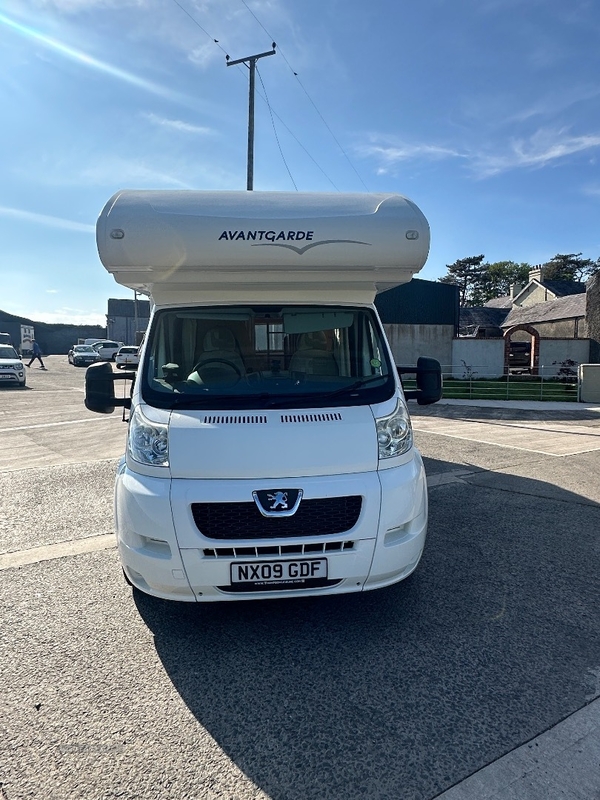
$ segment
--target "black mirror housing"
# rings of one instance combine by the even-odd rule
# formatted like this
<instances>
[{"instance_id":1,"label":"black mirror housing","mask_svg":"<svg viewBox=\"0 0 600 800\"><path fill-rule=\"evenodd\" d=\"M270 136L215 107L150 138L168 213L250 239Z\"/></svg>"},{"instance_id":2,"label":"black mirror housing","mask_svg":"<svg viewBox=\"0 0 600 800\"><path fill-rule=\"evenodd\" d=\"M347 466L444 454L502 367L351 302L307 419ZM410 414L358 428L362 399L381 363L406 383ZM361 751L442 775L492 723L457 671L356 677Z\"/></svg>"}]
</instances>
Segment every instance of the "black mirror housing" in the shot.
<instances>
[{"instance_id":1,"label":"black mirror housing","mask_svg":"<svg viewBox=\"0 0 600 800\"><path fill-rule=\"evenodd\" d=\"M115 398L114 380L135 379L135 373L131 372L122 373L118 375L113 372L111 365L107 362L93 364L86 370L85 381L85 397L84 402L87 409L93 412L107 414L113 413L116 406L131 408L131 398Z\"/></svg>"},{"instance_id":2,"label":"black mirror housing","mask_svg":"<svg viewBox=\"0 0 600 800\"><path fill-rule=\"evenodd\" d=\"M425 405L432 404L439 401L442 396L442 373L440 363L435 359L427 357L419 357L416 367L397 366L398 373L400 377L404 374L416 374L417 390L405 390L405 396L407 400L412 399L416 399L419 405Z\"/></svg>"}]
</instances>

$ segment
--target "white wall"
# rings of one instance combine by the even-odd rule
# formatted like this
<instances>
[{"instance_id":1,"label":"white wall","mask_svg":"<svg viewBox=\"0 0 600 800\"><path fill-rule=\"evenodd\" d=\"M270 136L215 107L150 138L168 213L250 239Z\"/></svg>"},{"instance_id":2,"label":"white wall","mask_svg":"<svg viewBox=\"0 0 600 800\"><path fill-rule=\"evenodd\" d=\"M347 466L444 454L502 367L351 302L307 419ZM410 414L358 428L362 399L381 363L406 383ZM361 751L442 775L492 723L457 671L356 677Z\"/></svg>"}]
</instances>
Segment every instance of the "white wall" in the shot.
<instances>
[{"instance_id":1,"label":"white wall","mask_svg":"<svg viewBox=\"0 0 600 800\"><path fill-rule=\"evenodd\" d=\"M457 378L471 377L476 378L500 378L504 373L504 339L453 338L453 326L433 325L384 324L384 327L397 365L411 365L416 363L419 356L427 356L437 359L442 366L443 372ZM540 374L545 377L555 376L560 368L560 362L570 359L578 363L589 363L589 339L540 339Z\"/></svg>"},{"instance_id":2,"label":"white wall","mask_svg":"<svg viewBox=\"0 0 600 800\"><path fill-rule=\"evenodd\" d=\"M496 339L480 339L458 338L453 341L452 356L452 376L458 378L472 377L476 378L500 378L504 372L504 340ZM561 362L570 359L579 364L589 362L589 339L540 339L539 359L540 375L544 377L552 377L557 375L561 367ZM447 373L451 370L443 364L443 371Z\"/></svg>"},{"instance_id":3,"label":"white wall","mask_svg":"<svg viewBox=\"0 0 600 800\"><path fill-rule=\"evenodd\" d=\"M589 350L590 348L588 339L550 339L546 340L542 339L540 342L539 363L540 369L540 375L547 377L553 376L557 374L561 366L560 362L562 362L569 359L575 361L578 366L581 363L588 363L589 359ZM559 362L557 365L552 362ZM577 371L577 367L574 367L575 371Z\"/></svg>"},{"instance_id":4,"label":"white wall","mask_svg":"<svg viewBox=\"0 0 600 800\"><path fill-rule=\"evenodd\" d=\"M472 377L476 379L481 378L500 378L504 373L504 339L492 339L458 338L453 340L452 347L452 361L443 364L443 373L450 373L449 364L452 363L452 375L456 378Z\"/></svg>"},{"instance_id":5,"label":"white wall","mask_svg":"<svg viewBox=\"0 0 600 800\"><path fill-rule=\"evenodd\" d=\"M581 402L585 402L596 403L600 402L600 364L583 364L579 367L580 391L580 398Z\"/></svg>"}]
</instances>

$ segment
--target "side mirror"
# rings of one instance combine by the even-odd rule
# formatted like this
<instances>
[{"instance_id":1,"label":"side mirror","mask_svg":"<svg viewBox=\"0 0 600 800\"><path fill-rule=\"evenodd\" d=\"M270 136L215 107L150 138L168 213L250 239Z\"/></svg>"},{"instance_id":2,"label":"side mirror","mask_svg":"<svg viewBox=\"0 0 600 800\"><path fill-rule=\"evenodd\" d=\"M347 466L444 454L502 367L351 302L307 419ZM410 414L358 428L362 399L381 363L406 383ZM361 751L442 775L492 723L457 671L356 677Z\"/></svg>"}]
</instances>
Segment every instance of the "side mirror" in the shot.
<instances>
[{"instance_id":1,"label":"side mirror","mask_svg":"<svg viewBox=\"0 0 600 800\"><path fill-rule=\"evenodd\" d=\"M419 405L425 405L432 404L440 400L442 396L442 373L440 364L436 359L425 357L419 357L416 367L397 366L397 370L400 377L404 374L415 374L417 388L412 390L405 390L405 396L407 400L412 399L416 399Z\"/></svg>"},{"instance_id":2,"label":"side mirror","mask_svg":"<svg viewBox=\"0 0 600 800\"><path fill-rule=\"evenodd\" d=\"M106 414L113 413L117 406L131 409L131 398L115 398L114 380L135 379L135 373L127 372L115 375L109 362L101 362L88 366L85 377L85 397L84 402L87 409L94 412Z\"/></svg>"}]
</instances>

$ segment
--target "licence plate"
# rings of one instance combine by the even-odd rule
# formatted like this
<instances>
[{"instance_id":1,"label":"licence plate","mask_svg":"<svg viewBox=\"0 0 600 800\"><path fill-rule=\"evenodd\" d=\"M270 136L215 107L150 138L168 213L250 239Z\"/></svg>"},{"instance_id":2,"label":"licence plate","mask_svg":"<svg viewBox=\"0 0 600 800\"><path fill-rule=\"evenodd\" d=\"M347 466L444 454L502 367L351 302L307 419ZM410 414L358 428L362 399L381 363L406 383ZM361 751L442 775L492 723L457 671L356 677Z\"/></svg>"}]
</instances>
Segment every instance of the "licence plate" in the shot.
<instances>
[{"instance_id":1,"label":"licence plate","mask_svg":"<svg viewBox=\"0 0 600 800\"><path fill-rule=\"evenodd\" d=\"M318 559L302 559L286 561L236 562L231 564L231 584L245 584L254 587L267 584L271 586L277 584L282 586L287 585L293 586L298 584L305 585L313 581L327 579L328 571L326 558Z\"/></svg>"},{"instance_id":2,"label":"licence plate","mask_svg":"<svg viewBox=\"0 0 600 800\"><path fill-rule=\"evenodd\" d=\"M13 375L11 374L0 374L0 379L2 379L9 380L13 378Z\"/></svg>"}]
</instances>

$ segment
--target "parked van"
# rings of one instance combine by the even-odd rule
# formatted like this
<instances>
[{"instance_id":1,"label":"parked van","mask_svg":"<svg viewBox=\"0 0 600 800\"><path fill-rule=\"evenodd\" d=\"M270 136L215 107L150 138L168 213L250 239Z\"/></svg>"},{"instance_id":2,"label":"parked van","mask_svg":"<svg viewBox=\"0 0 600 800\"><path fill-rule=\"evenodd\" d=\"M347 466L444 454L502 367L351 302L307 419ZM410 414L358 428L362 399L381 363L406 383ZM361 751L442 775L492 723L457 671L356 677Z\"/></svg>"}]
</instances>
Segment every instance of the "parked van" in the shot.
<instances>
[{"instance_id":1,"label":"parked van","mask_svg":"<svg viewBox=\"0 0 600 800\"><path fill-rule=\"evenodd\" d=\"M441 368L434 359L420 358L417 366L397 367L373 303L376 292L410 280L426 261L430 234L426 218L411 201L399 195L165 191L122 191L109 200L97 222L97 242L101 261L121 285L149 294L154 305L137 372L115 373L109 364L91 365L86 374L86 407L107 414L119 405L130 409L126 453L118 469L115 494L116 531L120 557L127 580L141 591L161 598L197 602L347 593L384 587L407 577L417 566L424 547L427 525L427 489L422 459L414 443L406 399L430 404L441 396ZM399 374L415 373L417 388L404 393ZM132 391L117 399L114 381L134 380Z\"/></svg>"}]
</instances>

